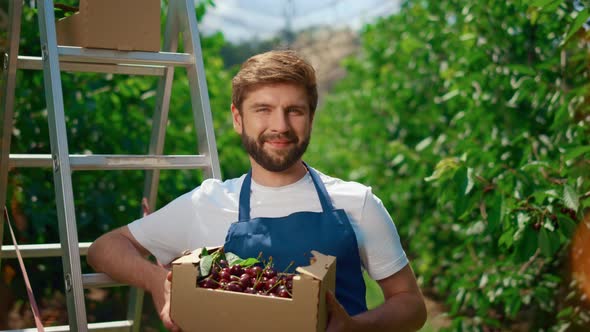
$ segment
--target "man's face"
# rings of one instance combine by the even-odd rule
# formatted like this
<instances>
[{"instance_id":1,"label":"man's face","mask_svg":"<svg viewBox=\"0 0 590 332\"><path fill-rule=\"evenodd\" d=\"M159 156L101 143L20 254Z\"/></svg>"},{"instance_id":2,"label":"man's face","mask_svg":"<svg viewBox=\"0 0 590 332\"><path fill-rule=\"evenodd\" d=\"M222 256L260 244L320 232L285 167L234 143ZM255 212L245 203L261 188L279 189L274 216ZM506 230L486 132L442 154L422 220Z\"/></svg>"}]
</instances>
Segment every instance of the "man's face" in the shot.
<instances>
[{"instance_id":1,"label":"man's face","mask_svg":"<svg viewBox=\"0 0 590 332\"><path fill-rule=\"evenodd\" d=\"M265 169L274 172L281 172L288 169L300 160L309 143L312 123L313 118L309 108L307 96L303 87L294 84L280 83L281 84L263 85L253 90L248 93L242 104L241 115L236 107L232 104L232 112L234 127L237 133L241 135L243 145L250 156L254 161Z\"/></svg>"}]
</instances>

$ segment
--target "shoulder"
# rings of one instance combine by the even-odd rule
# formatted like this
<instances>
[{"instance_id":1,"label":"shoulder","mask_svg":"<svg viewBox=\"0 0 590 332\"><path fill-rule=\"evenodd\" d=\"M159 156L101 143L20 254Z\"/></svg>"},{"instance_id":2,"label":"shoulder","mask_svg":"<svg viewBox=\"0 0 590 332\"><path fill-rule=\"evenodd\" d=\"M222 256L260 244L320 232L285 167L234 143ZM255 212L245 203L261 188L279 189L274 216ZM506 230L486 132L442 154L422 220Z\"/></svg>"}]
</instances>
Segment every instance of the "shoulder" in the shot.
<instances>
[{"instance_id":1,"label":"shoulder","mask_svg":"<svg viewBox=\"0 0 590 332\"><path fill-rule=\"evenodd\" d=\"M314 169L319 175L326 188L330 194L347 195L358 196L364 199L367 194L371 192L371 187L365 185L358 182L353 181L349 181L338 178L325 174L318 170L314 168Z\"/></svg>"},{"instance_id":2,"label":"shoulder","mask_svg":"<svg viewBox=\"0 0 590 332\"><path fill-rule=\"evenodd\" d=\"M245 175L242 175L241 177L224 180L215 179L213 178L207 179L202 182L200 187L195 189L204 193L230 192L239 192L244 179Z\"/></svg>"},{"instance_id":3,"label":"shoulder","mask_svg":"<svg viewBox=\"0 0 590 332\"><path fill-rule=\"evenodd\" d=\"M203 181L200 186L189 192L185 195L185 199L191 201L193 205L217 203L217 204L225 205L229 203L233 203L239 195L239 194L245 175L243 176L226 180L222 180L211 178Z\"/></svg>"}]
</instances>

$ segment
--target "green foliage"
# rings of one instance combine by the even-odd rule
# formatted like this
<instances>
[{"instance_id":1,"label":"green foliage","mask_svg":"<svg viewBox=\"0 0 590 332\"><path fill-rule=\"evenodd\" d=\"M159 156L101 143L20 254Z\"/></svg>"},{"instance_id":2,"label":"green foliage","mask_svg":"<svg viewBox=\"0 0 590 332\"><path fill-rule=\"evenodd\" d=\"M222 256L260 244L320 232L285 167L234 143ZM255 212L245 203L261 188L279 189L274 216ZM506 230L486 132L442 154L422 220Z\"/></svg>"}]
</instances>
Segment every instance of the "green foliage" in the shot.
<instances>
[{"instance_id":1,"label":"green foliage","mask_svg":"<svg viewBox=\"0 0 590 332\"><path fill-rule=\"evenodd\" d=\"M578 2L559 0L489 2L448 0L440 1L404 1L399 13L366 27L363 34L363 54L344 62L348 75L327 99L317 115L313 140L307 158L310 162L339 176L369 184L390 210L425 293L447 302L453 330L490 329L510 330L516 322L528 321L530 330L556 330L585 323L575 296L565 297L570 292L575 293L567 267L568 245L575 227L590 205L590 171L588 82L589 62L587 43L588 33L582 24L588 19L588 9Z\"/></svg>"}]
</instances>

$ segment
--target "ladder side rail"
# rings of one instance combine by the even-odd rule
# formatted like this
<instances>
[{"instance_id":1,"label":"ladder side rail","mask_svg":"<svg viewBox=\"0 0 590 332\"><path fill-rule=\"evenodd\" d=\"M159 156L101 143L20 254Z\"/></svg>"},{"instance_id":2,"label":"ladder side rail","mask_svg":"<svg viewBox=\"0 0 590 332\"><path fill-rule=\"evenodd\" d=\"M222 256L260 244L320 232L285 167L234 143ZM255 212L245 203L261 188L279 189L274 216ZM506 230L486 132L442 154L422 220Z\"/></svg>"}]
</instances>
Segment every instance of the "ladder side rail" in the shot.
<instances>
[{"instance_id":1,"label":"ladder side rail","mask_svg":"<svg viewBox=\"0 0 590 332\"><path fill-rule=\"evenodd\" d=\"M215 138L207 84L204 68L203 57L195 11L194 1L190 0L179 0L173 2L175 6L178 6L179 20L184 43L184 51L193 55L195 59L195 63L187 66L187 74L191 91L191 96L192 106L199 149L199 153L204 154L210 158L211 169L205 169L204 174L206 178L212 178L221 179L221 173L219 165L219 161Z\"/></svg>"},{"instance_id":2,"label":"ladder side rail","mask_svg":"<svg viewBox=\"0 0 590 332\"><path fill-rule=\"evenodd\" d=\"M4 91L0 93L0 112L2 116L0 119L1 140L0 165L0 209L7 203L7 193L11 138L12 134L13 124L16 77L16 69L19 47L21 18L22 14L22 0L9 1L9 23L8 27L9 47L7 55L3 61L4 66L0 82L5 82L5 85L1 87ZM3 238L4 224L4 214L0 212L0 268L2 260L2 250L1 243Z\"/></svg>"},{"instance_id":3,"label":"ladder side rail","mask_svg":"<svg viewBox=\"0 0 590 332\"><path fill-rule=\"evenodd\" d=\"M152 122L152 128L148 153L151 155L162 155L164 149L166 125L168 121L168 117L172 86L174 74L174 66L169 66L164 68L164 75L159 79L156 96L155 110ZM177 14L170 3L167 16L163 49L169 52L175 52L178 47L178 30ZM144 195L147 199L150 207L155 208L160 171L157 169L146 172L146 177L144 185Z\"/></svg>"},{"instance_id":4,"label":"ladder side rail","mask_svg":"<svg viewBox=\"0 0 590 332\"><path fill-rule=\"evenodd\" d=\"M168 120L169 109L174 72L174 66L165 66L163 76L159 78L155 104L156 108L153 117L149 148L149 155L162 155L164 148L166 128ZM173 6L169 4L167 14L163 48L163 52L176 52L178 48L178 14ZM140 332L140 325L144 294L143 290L136 287L131 287L129 293L129 301L127 315L127 319L135 321L131 330L135 332ZM146 171L143 197L147 198L149 206L154 210L156 206L160 172L158 168Z\"/></svg>"},{"instance_id":5,"label":"ladder side rail","mask_svg":"<svg viewBox=\"0 0 590 332\"><path fill-rule=\"evenodd\" d=\"M48 111L49 128L51 149L54 160L54 182L56 197L60 239L64 253L62 257L69 324L72 331L87 331L88 327L85 307L83 286L81 274L80 255L78 244L78 237L73 198L73 192L67 138L63 99L56 34L53 0L38 1L38 11L43 67L45 91Z\"/></svg>"}]
</instances>

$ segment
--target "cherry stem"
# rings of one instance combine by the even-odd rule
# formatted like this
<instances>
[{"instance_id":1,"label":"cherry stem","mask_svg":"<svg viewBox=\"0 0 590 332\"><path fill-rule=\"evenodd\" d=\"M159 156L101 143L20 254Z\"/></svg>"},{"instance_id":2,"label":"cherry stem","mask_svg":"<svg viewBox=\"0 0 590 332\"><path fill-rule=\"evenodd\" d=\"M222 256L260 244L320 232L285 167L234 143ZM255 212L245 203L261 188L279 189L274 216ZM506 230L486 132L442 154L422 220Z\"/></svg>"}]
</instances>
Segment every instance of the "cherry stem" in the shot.
<instances>
[{"instance_id":1,"label":"cherry stem","mask_svg":"<svg viewBox=\"0 0 590 332\"><path fill-rule=\"evenodd\" d=\"M282 280L277 280L277 281L272 287L265 291L265 294L267 294L271 292L275 287L282 283Z\"/></svg>"},{"instance_id":2,"label":"cherry stem","mask_svg":"<svg viewBox=\"0 0 590 332\"><path fill-rule=\"evenodd\" d=\"M294 261L291 261L289 265L284 269L282 273L284 274L287 273L287 272L291 267L292 266L294 265Z\"/></svg>"}]
</instances>

